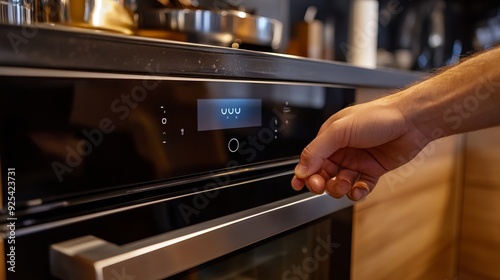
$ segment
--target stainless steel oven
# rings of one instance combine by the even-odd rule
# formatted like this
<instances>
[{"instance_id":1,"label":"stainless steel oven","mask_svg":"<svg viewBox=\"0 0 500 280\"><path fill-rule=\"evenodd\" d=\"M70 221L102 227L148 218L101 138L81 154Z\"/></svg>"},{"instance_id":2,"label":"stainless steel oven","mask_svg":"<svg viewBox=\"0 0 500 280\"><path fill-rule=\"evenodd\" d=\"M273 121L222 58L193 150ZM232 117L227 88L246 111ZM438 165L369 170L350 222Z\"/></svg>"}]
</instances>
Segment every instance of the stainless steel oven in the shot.
<instances>
[{"instance_id":1,"label":"stainless steel oven","mask_svg":"<svg viewBox=\"0 0 500 280\"><path fill-rule=\"evenodd\" d=\"M113 271L124 271L141 279L157 279L175 274L316 219L347 206L346 202L326 200L320 205L322 199L305 194L299 195L289 188L289 179L298 154L326 117L346 104L352 97L352 90L307 85L295 85L267 82L233 82L137 78L132 75L111 75L78 73L78 77L69 78L65 72L44 70L39 77L9 75L0 79L6 90L1 97L1 152L4 178L15 177L15 189L10 190L15 200L15 210L9 210L9 189L5 193L7 222L15 222L16 276L25 279L51 273L63 279L113 279ZM334 241L340 244L349 252L349 243ZM36 259L46 261L35 264Z\"/></svg>"},{"instance_id":2,"label":"stainless steel oven","mask_svg":"<svg viewBox=\"0 0 500 280\"><path fill-rule=\"evenodd\" d=\"M292 191L289 185L294 166L302 149L314 136L322 122L333 113L352 103L356 86L382 86L407 83L413 77L352 67L347 65L307 60L272 54L105 34L71 29L39 26L30 28L0 25L0 36L36 34L20 45L0 40L0 50L4 55L0 60L0 143L2 204L1 213L1 278L18 279L349 279L352 209L350 201Z\"/></svg>"}]
</instances>

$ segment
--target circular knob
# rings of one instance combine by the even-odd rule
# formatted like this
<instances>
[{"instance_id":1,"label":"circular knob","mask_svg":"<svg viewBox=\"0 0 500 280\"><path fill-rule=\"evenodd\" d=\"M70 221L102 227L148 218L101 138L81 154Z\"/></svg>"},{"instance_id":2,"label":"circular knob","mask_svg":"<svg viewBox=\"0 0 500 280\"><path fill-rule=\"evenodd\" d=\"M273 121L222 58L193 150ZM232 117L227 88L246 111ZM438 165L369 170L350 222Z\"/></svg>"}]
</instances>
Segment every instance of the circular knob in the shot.
<instances>
[{"instance_id":1,"label":"circular knob","mask_svg":"<svg viewBox=\"0 0 500 280\"><path fill-rule=\"evenodd\" d=\"M239 148L239 143L238 139L234 138L233 138L231 139L230 139L228 143L228 147L229 151L233 153L237 151Z\"/></svg>"}]
</instances>

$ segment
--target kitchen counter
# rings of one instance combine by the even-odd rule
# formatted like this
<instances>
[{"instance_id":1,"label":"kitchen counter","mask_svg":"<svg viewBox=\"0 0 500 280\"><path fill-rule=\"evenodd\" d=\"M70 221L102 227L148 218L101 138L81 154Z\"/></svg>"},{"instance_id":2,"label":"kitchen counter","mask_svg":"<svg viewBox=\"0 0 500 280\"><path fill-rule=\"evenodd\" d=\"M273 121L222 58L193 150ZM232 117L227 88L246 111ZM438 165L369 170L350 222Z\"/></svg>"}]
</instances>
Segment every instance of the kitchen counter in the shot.
<instances>
[{"instance_id":1,"label":"kitchen counter","mask_svg":"<svg viewBox=\"0 0 500 280\"><path fill-rule=\"evenodd\" d=\"M27 68L38 68L54 70L87 71L93 72L166 76L177 79L199 77L227 80L248 80L259 81L268 80L298 83L312 83L337 85L349 87L394 88L403 87L420 79L423 74L389 69L367 69L353 66L346 63L316 60L286 55L220 47L114 34L106 32L47 25L18 26L0 25L0 48L1 57L0 62L0 74L33 75ZM49 71L43 75L50 75ZM55 72L51 75L60 75Z\"/></svg>"}]
</instances>

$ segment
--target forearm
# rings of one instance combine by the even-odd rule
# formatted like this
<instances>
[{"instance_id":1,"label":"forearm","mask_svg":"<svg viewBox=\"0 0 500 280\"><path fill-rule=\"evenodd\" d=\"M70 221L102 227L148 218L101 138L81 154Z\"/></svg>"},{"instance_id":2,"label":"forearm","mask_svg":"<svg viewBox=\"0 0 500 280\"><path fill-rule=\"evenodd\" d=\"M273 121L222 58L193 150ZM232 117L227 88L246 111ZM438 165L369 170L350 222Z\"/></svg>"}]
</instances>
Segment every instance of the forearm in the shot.
<instances>
[{"instance_id":1,"label":"forearm","mask_svg":"<svg viewBox=\"0 0 500 280\"><path fill-rule=\"evenodd\" d=\"M496 49L483 53L467 60L425 81L392 96L387 101L394 102L406 117L408 121L418 129L431 141L444 136L500 125L500 47Z\"/></svg>"}]
</instances>

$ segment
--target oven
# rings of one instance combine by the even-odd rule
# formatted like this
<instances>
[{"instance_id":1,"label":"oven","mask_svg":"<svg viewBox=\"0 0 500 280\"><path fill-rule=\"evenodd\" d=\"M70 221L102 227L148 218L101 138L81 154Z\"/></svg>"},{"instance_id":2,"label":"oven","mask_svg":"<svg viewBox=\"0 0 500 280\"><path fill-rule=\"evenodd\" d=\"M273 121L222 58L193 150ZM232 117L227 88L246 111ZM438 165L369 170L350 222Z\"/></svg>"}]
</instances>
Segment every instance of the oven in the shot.
<instances>
[{"instance_id":1,"label":"oven","mask_svg":"<svg viewBox=\"0 0 500 280\"><path fill-rule=\"evenodd\" d=\"M0 26L0 36L35 34L25 43L14 45L2 40L0 49L5 55L0 63L0 105L1 233L0 278L17 279L349 279L352 223L352 204L346 199L335 200L327 196L293 191L289 183L302 148L314 137L323 121L332 114L354 102L354 89L358 86L382 86L390 80L404 84L413 77L393 75L337 64L257 52L81 31L76 32L72 28Z\"/></svg>"},{"instance_id":2,"label":"oven","mask_svg":"<svg viewBox=\"0 0 500 280\"><path fill-rule=\"evenodd\" d=\"M28 77L5 76L0 79L5 90L1 98L1 148L3 175L7 187L4 198L8 234L10 223L15 224L15 238L5 240L6 251L9 258L9 241L15 242L15 279L32 279L36 275L53 275L65 279L112 279L115 272L136 276L140 279L161 279L202 264L268 238L346 207L346 203L326 199L321 207L321 198L292 192L289 183L297 156L327 116L349 102L349 89L267 83L148 79L129 76L80 73L78 77L67 78L60 70L51 77ZM332 235L332 219L315 223L296 235L313 238L300 247L314 246L315 233L325 242L343 245L334 251L349 251L349 242ZM254 254L260 258L281 258L280 265L293 267L286 252L295 236L270 243L267 253Z\"/></svg>"}]
</instances>

